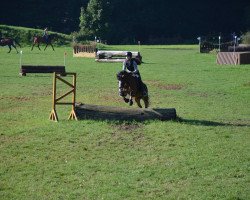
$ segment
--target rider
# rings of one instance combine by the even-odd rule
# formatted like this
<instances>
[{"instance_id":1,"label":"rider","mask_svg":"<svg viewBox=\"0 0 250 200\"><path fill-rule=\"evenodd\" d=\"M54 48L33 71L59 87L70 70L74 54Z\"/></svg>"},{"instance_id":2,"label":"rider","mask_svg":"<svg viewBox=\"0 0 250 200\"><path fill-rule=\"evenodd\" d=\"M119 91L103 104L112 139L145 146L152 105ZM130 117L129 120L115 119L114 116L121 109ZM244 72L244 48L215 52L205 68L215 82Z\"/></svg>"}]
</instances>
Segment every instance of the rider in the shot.
<instances>
[{"instance_id":1,"label":"rider","mask_svg":"<svg viewBox=\"0 0 250 200\"><path fill-rule=\"evenodd\" d=\"M48 29L47 26L44 30L43 34L43 38L47 41L48 37Z\"/></svg>"},{"instance_id":2,"label":"rider","mask_svg":"<svg viewBox=\"0 0 250 200\"><path fill-rule=\"evenodd\" d=\"M142 91L144 96L146 96L147 95L145 90L144 90L141 78L137 65L136 61L132 58L132 54L131 52L127 52L125 61L123 63L123 71L126 71L133 74L138 78L139 90ZM119 81L119 94L120 96L124 96L123 91L122 93L121 81Z\"/></svg>"}]
</instances>

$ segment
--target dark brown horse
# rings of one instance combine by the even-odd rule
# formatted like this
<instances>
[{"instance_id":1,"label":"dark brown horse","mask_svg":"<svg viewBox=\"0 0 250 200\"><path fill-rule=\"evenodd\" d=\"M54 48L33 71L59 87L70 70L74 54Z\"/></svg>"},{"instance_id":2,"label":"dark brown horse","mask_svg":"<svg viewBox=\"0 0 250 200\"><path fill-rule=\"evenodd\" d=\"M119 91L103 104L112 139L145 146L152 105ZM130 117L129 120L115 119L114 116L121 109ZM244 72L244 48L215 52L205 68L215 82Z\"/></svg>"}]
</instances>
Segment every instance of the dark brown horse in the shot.
<instances>
[{"instance_id":1,"label":"dark brown horse","mask_svg":"<svg viewBox=\"0 0 250 200\"><path fill-rule=\"evenodd\" d=\"M16 47L16 43L21 49L21 45L14 39L10 38L0 38L0 46L8 46L9 48L9 52L7 53L10 53L12 49L11 46L15 48L17 53L18 53L18 51Z\"/></svg>"},{"instance_id":2,"label":"dark brown horse","mask_svg":"<svg viewBox=\"0 0 250 200\"><path fill-rule=\"evenodd\" d=\"M129 103L130 107L133 103L132 97L133 98L134 98L137 104L141 109L142 107L142 106L140 102L141 98L144 102L145 107L146 109L149 105L149 101L148 90L146 84L142 83L142 86L147 95L143 95L143 93L139 88L139 83L138 79L137 74L135 74L129 73L125 71L122 71L117 74L117 78L120 82L121 80L121 85L122 91L124 95L123 98L126 103L130 102ZM129 95L129 99L126 98L127 95Z\"/></svg>"},{"instance_id":3,"label":"dark brown horse","mask_svg":"<svg viewBox=\"0 0 250 200\"><path fill-rule=\"evenodd\" d=\"M32 51L34 47L37 43L37 48L38 46L39 50L41 50L40 48L40 44L43 43L47 45L45 46L44 51L45 51L48 45L52 45L51 46L54 52L54 48L52 44L52 40L54 40L55 36L54 34L50 34L52 35L48 35L46 39L46 37L38 36L34 36L33 40L33 44L31 49Z\"/></svg>"}]
</instances>

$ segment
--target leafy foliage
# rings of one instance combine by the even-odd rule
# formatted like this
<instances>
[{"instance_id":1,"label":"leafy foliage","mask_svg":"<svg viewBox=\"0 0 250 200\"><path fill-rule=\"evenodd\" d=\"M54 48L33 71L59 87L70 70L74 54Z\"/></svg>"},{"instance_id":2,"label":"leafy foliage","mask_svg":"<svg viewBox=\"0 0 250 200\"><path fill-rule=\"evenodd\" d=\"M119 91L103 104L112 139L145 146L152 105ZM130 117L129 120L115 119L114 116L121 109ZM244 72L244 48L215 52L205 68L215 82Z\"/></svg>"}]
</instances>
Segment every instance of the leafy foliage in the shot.
<instances>
[{"instance_id":1,"label":"leafy foliage","mask_svg":"<svg viewBox=\"0 0 250 200\"><path fill-rule=\"evenodd\" d=\"M104 1L100 0L90 0L88 4L86 9L83 7L81 7L80 18L80 23L79 25L80 29L78 39L81 38L88 39L97 37L99 38L103 38L107 37L107 34L109 30L109 24L108 19L110 14L109 12L110 8L109 6L109 2Z\"/></svg>"},{"instance_id":2,"label":"leafy foliage","mask_svg":"<svg viewBox=\"0 0 250 200\"><path fill-rule=\"evenodd\" d=\"M21 43L30 45L32 42L32 40L35 35L38 35L42 36L43 32L44 31L39 29L35 29L20 27L10 26L4 25L0 25L0 33L1 37L9 37L14 38ZM63 45L70 44L72 40L71 37L71 36L65 34L54 32L49 31L49 34L56 34L56 40L53 42L57 45Z\"/></svg>"},{"instance_id":3,"label":"leafy foliage","mask_svg":"<svg viewBox=\"0 0 250 200\"><path fill-rule=\"evenodd\" d=\"M242 35L242 43L245 44L250 44L250 31L248 32L246 32L246 33Z\"/></svg>"}]
</instances>

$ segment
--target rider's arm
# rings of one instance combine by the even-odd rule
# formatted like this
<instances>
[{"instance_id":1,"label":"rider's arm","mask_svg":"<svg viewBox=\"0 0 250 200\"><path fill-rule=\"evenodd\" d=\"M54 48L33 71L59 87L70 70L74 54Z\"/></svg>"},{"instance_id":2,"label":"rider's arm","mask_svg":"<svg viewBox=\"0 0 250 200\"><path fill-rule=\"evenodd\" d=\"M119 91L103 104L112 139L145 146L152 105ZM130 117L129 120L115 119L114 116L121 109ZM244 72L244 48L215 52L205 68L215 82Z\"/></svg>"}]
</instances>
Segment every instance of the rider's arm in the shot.
<instances>
[{"instance_id":1,"label":"rider's arm","mask_svg":"<svg viewBox=\"0 0 250 200\"><path fill-rule=\"evenodd\" d=\"M126 69L126 59L123 63L123 69L121 70L125 71Z\"/></svg>"},{"instance_id":2,"label":"rider's arm","mask_svg":"<svg viewBox=\"0 0 250 200\"><path fill-rule=\"evenodd\" d=\"M134 70L133 72L135 73L139 71L138 70L137 64L134 60L133 62Z\"/></svg>"}]
</instances>

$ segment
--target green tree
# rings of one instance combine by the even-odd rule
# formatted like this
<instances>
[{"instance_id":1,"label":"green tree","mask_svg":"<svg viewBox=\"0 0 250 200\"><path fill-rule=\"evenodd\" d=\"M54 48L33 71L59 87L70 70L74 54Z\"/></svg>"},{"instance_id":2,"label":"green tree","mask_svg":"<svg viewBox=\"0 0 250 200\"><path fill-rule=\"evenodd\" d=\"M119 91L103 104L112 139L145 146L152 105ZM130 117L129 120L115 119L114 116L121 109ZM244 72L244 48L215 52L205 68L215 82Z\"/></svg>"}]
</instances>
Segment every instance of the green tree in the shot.
<instances>
[{"instance_id":1,"label":"green tree","mask_svg":"<svg viewBox=\"0 0 250 200\"><path fill-rule=\"evenodd\" d=\"M79 35L81 35L82 39L88 39L88 37L90 37L93 33L92 29L91 31L90 22L90 16L88 12L83 8L85 7L81 7L80 18L79 16L80 24L79 23L80 30Z\"/></svg>"},{"instance_id":2,"label":"green tree","mask_svg":"<svg viewBox=\"0 0 250 200\"><path fill-rule=\"evenodd\" d=\"M100 37L104 40L108 34L109 28L109 22L110 12L109 12L111 7L109 2L105 0L90 0L85 10L82 6L80 16L80 25L79 23L80 30L80 34L86 38L86 39L90 38L94 38L95 36Z\"/></svg>"}]
</instances>

